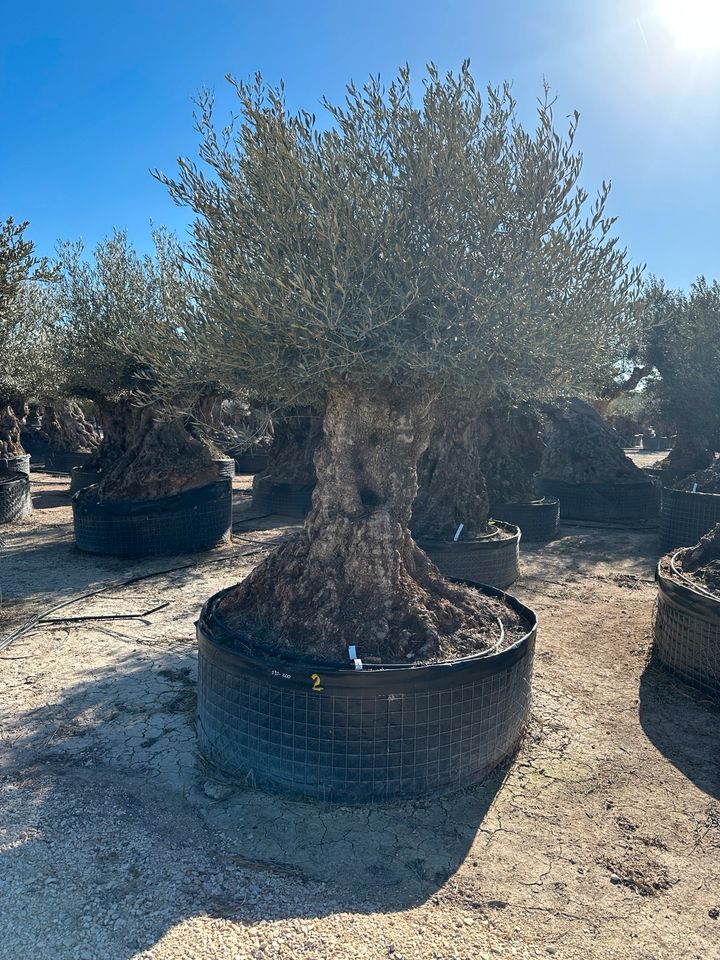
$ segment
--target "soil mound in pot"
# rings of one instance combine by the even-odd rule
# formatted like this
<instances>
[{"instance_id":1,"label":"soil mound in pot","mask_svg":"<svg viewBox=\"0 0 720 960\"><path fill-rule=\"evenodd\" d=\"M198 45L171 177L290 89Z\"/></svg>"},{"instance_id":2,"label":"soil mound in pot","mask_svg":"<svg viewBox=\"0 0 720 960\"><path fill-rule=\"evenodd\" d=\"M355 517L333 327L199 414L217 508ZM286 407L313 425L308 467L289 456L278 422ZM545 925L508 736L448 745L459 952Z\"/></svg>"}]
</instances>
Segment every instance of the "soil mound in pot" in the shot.
<instances>
[{"instance_id":1,"label":"soil mound in pot","mask_svg":"<svg viewBox=\"0 0 720 960\"><path fill-rule=\"evenodd\" d=\"M683 478L674 484L674 489L693 492L720 494L720 461L716 461L710 468L698 471Z\"/></svg>"},{"instance_id":2,"label":"soil mound in pot","mask_svg":"<svg viewBox=\"0 0 720 960\"><path fill-rule=\"evenodd\" d=\"M679 552L676 558L676 562L681 572L700 588L714 594L720 599L720 522L714 528L701 538L698 543Z\"/></svg>"}]
</instances>

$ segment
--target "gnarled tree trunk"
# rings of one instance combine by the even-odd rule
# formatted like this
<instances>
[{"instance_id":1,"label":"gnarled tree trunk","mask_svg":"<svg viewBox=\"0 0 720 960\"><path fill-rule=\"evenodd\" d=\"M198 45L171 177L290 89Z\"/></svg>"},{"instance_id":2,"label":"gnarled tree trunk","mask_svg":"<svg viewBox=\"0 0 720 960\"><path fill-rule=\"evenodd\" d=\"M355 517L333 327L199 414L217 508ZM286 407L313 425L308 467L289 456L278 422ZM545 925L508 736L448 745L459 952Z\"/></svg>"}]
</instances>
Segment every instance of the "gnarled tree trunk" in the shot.
<instances>
[{"instance_id":1,"label":"gnarled tree trunk","mask_svg":"<svg viewBox=\"0 0 720 960\"><path fill-rule=\"evenodd\" d=\"M542 422L529 408L494 404L483 408L479 415L478 428L480 453L491 507L507 503L524 502L534 499L534 475L539 470L545 446Z\"/></svg>"},{"instance_id":2,"label":"gnarled tree trunk","mask_svg":"<svg viewBox=\"0 0 720 960\"><path fill-rule=\"evenodd\" d=\"M644 474L625 454L615 433L590 405L576 398L559 401L547 408L549 423L547 442L543 455L540 472L543 477L573 483L612 483L644 479Z\"/></svg>"},{"instance_id":3,"label":"gnarled tree trunk","mask_svg":"<svg viewBox=\"0 0 720 960\"><path fill-rule=\"evenodd\" d=\"M485 479L481 470L479 442L478 406L472 402L438 403L435 413L436 424L426 451L418 463L418 495L413 505L411 526L414 536L440 540L452 540L460 524L463 524L462 540L471 539L487 532L488 516L488 498Z\"/></svg>"},{"instance_id":4,"label":"gnarled tree trunk","mask_svg":"<svg viewBox=\"0 0 720 960\"><path fill-rule=\"evenodd\" d=\"M50 448L58 451L74 453L92 453L99 446L101 438L94 425L88 421L79 405L73 401L55 400L46 400L44 406L43 427L47 434Z\"/></svg>"},{"instance_id":5,"label":"gnarled tree trunk","mask_svg":"<svg viewBox=\"0 0 720 960\"><path fill-rule=\"evenodd\" d=\"M706 469L713 463L714 454L705 442L686 432L679 432L675 444L666 457L656 463L655 466L667 472L668 476L681 478Z\"/></svg>"},{"instance_id":6,"label":"gnarled tree trunk","mask_svg":"<svg viewBox=\"0 0 720 960\"><path fill-rule=\"evenodd\" d=\"M430 410L432 397L409 397L390 388L370 394L358 387L340 381L330 387L324 424L324 437L315 457L317 480L312 509L301 532L262 563L222 601L224 617L242 629L272 629L274 645L338 661L347 660L347 646L354 645L362 659L396 660L416 655L424 658L441 657L449 639L483 649L482 628L491 631L496 609L507 622L514 616L505 606L445 580L411 538L408 525L417 489L416 462L428 443L432 425Z\"/></svg>"},{"instance_id":7,"label":"gnarled tree trunk","mask_svg":"<svg viewBox=\"0 0 720 960\"><path fill-rule=\"evenodd\" d=\"M218 479L217 466L214 461L221 454L207 440L192 436L183 418L170 420L156 419L152 408L143 408L133 431L133 441L124 454L111 464L95 490L99 500L143 500L168 496L201 486Z\"/></svg>"},{"instance_id":8,"label":"gnarled tree trunk","mask_svg":"<svg viewBox=\"0 0 720 960\"><path fill-rule=\"evenodd\" d=\"M0 457L9 459L26 455L21 440L22 422L18 415L10 398L0 399Z\"/></svg>"},{"instance_id":9,"label":"gnarled tree trunk","mask_svg":"<svg viewBox=\"0 0 720 960\"><path fill-rule=\"evenodd\" d=\"M86 465L86 469L106 472L129 450L137 438L142 415L142 409L133 404L129 398L122 398L116 401L104 399L97 402L103 435L101 442Z\"/></svg>"},{"instance_id":10,"label":"gnarled tree trunk","mask_svg":"<svg viewBox=\"0 0 720 960\"><path fill-rule=\"evenodd\" d=\"M316 481L314 457L323 434L323 419L309 408L298 408L288 411L274 422L274 438L270 448L267 469L263 474L256 475L253 484L254 488L261 486L270 480L275 483L288 483L300 486L313 486Z\"/></svg>"}]
</instances>

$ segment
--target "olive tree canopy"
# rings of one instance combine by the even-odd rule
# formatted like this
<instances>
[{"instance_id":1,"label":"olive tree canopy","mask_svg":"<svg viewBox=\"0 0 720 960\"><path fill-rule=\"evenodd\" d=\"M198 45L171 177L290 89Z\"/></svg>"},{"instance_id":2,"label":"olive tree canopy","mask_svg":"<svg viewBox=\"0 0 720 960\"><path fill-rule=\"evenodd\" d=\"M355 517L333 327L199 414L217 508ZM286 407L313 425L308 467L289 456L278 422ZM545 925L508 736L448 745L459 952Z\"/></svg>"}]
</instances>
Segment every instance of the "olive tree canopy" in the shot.
<instances>
[{"instance_id":1,"label":"olive tree canopy","mask_svg":"<svg viewBox=\"0 0 720 960\"><path fill-rule=\"evenodd\" d=\"M443 390L550 395L562 388L580 392L616 354L635 318L630 300L638 276L628 272L626 255L611 235L613 220L606 215L607 183L592 204L578 182L583 159L574 147L578 115L572 115L565 137L556 132L547 92L538 107L537 129L527 132L519 123L509 85L480 92L465 63L458 75L442 77L430 66L420 102L415 102L407 68L385 92L377 79L359 89L350 84L344 105L323 104L329 126L320 129L314 114L287 112L282 89L267 89L260 80L236 84L240 120L223 131L215 130L212 97L202 96L197 117L202 165L181 159L176 180L160 175L175 200L195 210L193 265L204 282L202 306L215 323L208 348L227 375L257 387L262 394L293 402L313 397L337 377L376 389L380 383L426 388L430 380Z\"/></svg>"}]
</instances>

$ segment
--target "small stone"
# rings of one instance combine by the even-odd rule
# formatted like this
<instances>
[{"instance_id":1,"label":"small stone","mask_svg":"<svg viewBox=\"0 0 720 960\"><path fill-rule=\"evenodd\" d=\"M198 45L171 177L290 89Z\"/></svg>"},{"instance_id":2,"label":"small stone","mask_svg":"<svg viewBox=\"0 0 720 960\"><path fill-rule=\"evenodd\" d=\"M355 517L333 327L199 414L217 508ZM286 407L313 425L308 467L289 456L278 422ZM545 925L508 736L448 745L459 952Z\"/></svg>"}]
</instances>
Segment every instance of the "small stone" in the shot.
<instances>
[{"instance_id":1,"label":"small stone","mask_svg":"<svg viewBox=\"0 0 720 960\"><path fill-rule=\"evenodd\" d=\"M616 885L622 884L622 878L616 874L615 875L614 873L610 875L610 882Z\"/></svg>"},{"instance_id":2,"label":"small stone","mask_svg":"<svg viewBox=\"0 0 720 960\"><path fill-rule=\"evenodd\" d=\"M711 919L716 920L720 917L720 909L716 908L712 908L708 911L708 915Z\"/></svg>"},{"instance_id":3,"label":"small stone","mask_svg":"<svg viewBox=\"0 0 720 960\"><path fill-rule=\"evenodd\" d=\"M207 780L203 785L203 791L205 795L211 799L219 801L227 799L233 794L233 789L228 785L212 780Z\"/></svg>"}]
</instances>

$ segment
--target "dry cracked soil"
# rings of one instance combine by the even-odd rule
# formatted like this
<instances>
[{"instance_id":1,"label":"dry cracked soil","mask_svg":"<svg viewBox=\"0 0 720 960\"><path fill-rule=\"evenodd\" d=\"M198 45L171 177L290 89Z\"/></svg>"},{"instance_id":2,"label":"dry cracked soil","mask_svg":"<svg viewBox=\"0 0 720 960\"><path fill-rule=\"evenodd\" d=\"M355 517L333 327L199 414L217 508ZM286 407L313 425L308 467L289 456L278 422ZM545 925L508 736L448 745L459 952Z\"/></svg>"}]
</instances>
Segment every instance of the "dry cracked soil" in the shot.
<instances>
[{"instance_id":1,"label":"dry cracked soil","mask_svg":"<svg viewBox=\"0 0 720 960\"><path fill-rule=\"evenodd\" d=\"M274 519L248 520L247 477L236 481L237 521L233 543L203 555L144 561L89 557L74 550L67 477L33 473L34 516L0 530L1 638L54 604L110 583L109 590L66 607L0 652L0 960L300 960L480 960L498 957L616 958L642 960L720 958L720 710L654 667L649 659L657 532L564 525L555 543L523 548L523 575L512 590L540 616L531 723L517 755L484 785L441 799L364 809L280 800L226 779L197 755L194 731L196 652L193 623L205 598L243 576L288 530ZM163 604L155 613L129 620L67 620L71 617L135 615Z\"/></svg>"}]
</instances>

